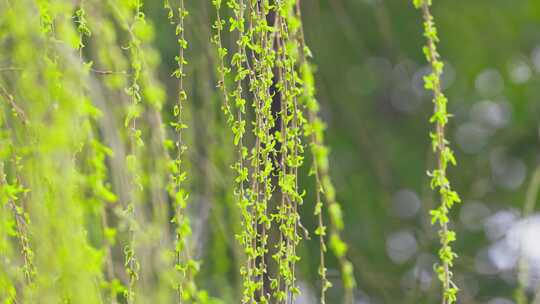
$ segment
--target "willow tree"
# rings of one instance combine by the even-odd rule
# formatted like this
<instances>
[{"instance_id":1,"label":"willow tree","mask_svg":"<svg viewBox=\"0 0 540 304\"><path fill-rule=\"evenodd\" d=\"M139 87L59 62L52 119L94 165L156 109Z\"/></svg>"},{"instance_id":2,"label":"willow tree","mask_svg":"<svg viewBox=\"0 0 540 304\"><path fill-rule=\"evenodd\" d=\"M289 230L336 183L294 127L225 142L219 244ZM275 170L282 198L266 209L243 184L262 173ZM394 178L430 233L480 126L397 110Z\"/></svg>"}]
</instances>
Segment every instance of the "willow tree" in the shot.
<instances>
[{"instance_id":1,"label":"willow tree","mask_svg":"<svg viewBox=\"0 0 540 304\"><path fill-rule=\"evenodd\" d=\"M194 176L189 156L189 127L197 123L190 119L190 89L194 82L189 70L190 47L188 1L163 1L163 10L175 34L175 67L166 81L159 77L160 56L156 49L156 30L142 0L84 0L75 2L59 0L2 0L0 6L0 63L0 96L1 102L0 131L0 301L11 303L219 303L199 283L197 276L206 261L198 261L194 246L190 178ZM329 152L324 143L325 126L319 115L311 55L304 38L300 2L291 0L228 0L224 6L221 0L213 0L216 16L212 41L217 47L217 54L208 55L217 67L220 106L232 137L227 148L234 152L234 198L241 223L237 239L243 256L238 259L238 272L242 279L240 301L244 303L291 303L300 295L298 265L302 262L299 246L314 233L319 239L320 302L325 303L330 282L325 258L328 246L339 263L344 287L344 301L352 304L356 285L352 265L347 258L347 247L341 235L344 228L342 213L330 175ZM315 201L305 201L307 190L301 187L306 171L311 171ZM301 214L313 215L318 224L312 233L303 226ZM173 87L171 97L166 96L165 83ZM230 47L225 43L230 37L234 42ZM224 7L229 20L221 16Z\"/></svg>"}]
</instances>

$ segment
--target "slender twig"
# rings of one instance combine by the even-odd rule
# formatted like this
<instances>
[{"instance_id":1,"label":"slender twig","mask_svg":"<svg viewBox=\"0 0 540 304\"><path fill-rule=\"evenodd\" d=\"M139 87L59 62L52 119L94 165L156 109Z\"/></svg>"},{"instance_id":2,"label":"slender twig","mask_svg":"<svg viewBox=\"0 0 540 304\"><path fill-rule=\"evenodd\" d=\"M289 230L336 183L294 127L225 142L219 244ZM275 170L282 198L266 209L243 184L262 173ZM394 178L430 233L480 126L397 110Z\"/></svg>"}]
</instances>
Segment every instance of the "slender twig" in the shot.
<instances>
[{"instance_id":1,"label":"slender twig","mask_svg":"<svg viewBox=\"0 0 540 304\"><path fill-rule=\"evenodd\" d=\"M12 108L12 109L16 114L18 116L21 118L23 124L27 124L28 122L27 116L23 109L19 106L17 104L14 100L13 96L2 86L0 84L0 93Z\"/></svg>"},{"instance_id":2,"label":"slender twig","mask_svg":"<svg viewBox=\"0 0 540 304\"><path fill-rule=\"evenodd\" d=\"M126 71L118 71L106 70L102 70L91 68L90 71L95 73L98 74L107 75L116 74L120 74L129 76L131 74Z\"/></svg>"},{"instance_id":3,"label":"slender twig","mask_svg":"<svg viewBox=\"0 0 540 304\"><path fill-rule=\"evenodd\" d=\"M18 71L22 70L22 68L14 67L0 67L0 72L9 71Z\"/></svg>"}]
</instances>

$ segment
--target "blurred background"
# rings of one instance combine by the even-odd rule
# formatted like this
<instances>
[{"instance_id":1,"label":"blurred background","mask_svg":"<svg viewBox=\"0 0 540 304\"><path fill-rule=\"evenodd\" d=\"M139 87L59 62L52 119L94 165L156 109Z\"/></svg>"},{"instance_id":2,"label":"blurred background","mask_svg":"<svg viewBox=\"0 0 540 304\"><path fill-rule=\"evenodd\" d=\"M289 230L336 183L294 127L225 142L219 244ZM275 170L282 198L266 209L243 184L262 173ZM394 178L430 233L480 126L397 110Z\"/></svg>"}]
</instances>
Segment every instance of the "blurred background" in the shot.
<instances>
[{"instance_id":1,"label":"blurred background","mask_svg":"<svg viewBox=\"0 0 540 304\"><path fill-rule=\"evenodd\" d=\"M423 88L423 77L429 70L421 51L423 43L421 14L407 1L385 0L304 0L302 6L306 39L313 53L316 67L317 95L322 107L321 114L328 125L326 141L331 150L331 172L347 225L343 237L349 245L348 256L354 265L357 282L356 303L438 303L440 286L433 272L438 246L437 230L430 223L429 211L438 202L432 192L426 173L434 164L428 133L432 128L428 121L433 109L430 96ZM460 288L460 303L512 304L532 302L540 285L540 215L536 213L540 180L540 2L529 0L434 0L433 13L439 30L441 54L445 62L443 84L453 115L446 134L458 158L458 166L450 169L449 176L464 202L452 210L452 225L459 235L454 247L459 256L455 266L455 280ZM216 88L214 46L210 44L211 27L216 14L209 1L186 1L190 14L186 26L190 47L188 51L189 133L190 198L196 255L203 263L198 281L212 296L224 299L225 303L236 303L240 281L238 273L239 248L234 236L240 226L231 191L232 171L228 168L234 160L229 129L225 126L220 108L220 93ZM177 44L173 27L169 24L161 1L145 1L145 14L156 30L153 34L159 56L159 80L167 86L169 108L174 101L176 82L170 76L176 65ZM302 241L298 276L302 294L296 303L316 303L319 286L317 270L319 261L318 240L313 234L311 240ZM313 180L304 173L301 183L308 193L301 211L303 224L312 232L316 226L313 210ZM329 303L339 303L343 293L337 261L330 253L327 264L334 287L329 291Z\"/></svg>"}]
</instances>

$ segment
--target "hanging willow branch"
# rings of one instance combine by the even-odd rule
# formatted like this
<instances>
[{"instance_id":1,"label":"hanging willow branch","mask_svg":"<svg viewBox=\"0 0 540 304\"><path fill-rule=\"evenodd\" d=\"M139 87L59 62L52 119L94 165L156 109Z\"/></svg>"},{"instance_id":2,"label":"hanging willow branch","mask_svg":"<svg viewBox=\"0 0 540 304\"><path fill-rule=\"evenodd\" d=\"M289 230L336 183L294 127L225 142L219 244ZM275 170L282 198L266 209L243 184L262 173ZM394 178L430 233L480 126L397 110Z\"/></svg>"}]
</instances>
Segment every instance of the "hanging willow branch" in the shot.
<instances>
[{"instance_id":1,"label":"hanging willow branch","mask_svg":"<svg viewBox=\"0 0 540 304\"><path fill-rule=\"evenodd\" d=\"M5 165L2 161L0 165L0 207L4 207L6 205L10 208L13 214L15 234L19 242L21 253L23 257L24 263L22 268L25 280L25 287L31 289L36 273L36 269L34 263L34 253L30 244L30 240L28 230L28 225L30 221L29 214L25 211L21 201L21 196L30 191L22 185L19 177L14 178L14 181L10 183L7 179L4 169ZM15 172L20 171L20 164L17 156L14 156L12 161Z\"/></svg>"},{"instance_id":2,"label":"hanging willow branch","mask_svg":"<svg viewBox=\"0 0 540 304\"><path fill-rule=\"evenodd\" d=\"M245 68L247 61L245 47L249 40L245 32L245 13L246 7L243 0L230 0L226 3L233 11L233 17L231 17L229 29L231 32L236 31L238 35L236 42L237 48L231 59L231 65L235 68L234 73L235 89L231 92L227 89L226 78L233 70L225 65L228 50L222 45L222 33L226 24L225 20L221 19L220 11L222 4L222 0L213 0L212 4L216 7L216 20L213 27L217 31L211 41L218 47L219 68L218 66L219 81L218 86L221 90L223 95L223 104L222 109L233 134L233 142L237 149L237 161L232 167L236 173L235 184L235 194L242 218L242 229L237 238L244 249L247 259L240 271L243 281L243 290L242 303L249 303L255 301L255 292L261 288L255 280L256 274L255 266L257 253L254 243L256 239L256 223L251 202L246 194L245 185L249 182L248 170L246 160L248 153L247 149L244 145L244 137L246 126L244 118L246 111L246 102L242 94L243 90L242 83L251 71ZM235 113L231 104L231 98L234 103Z\"/></svg>"},{"instance_id":3,"label":"hanging willow branch","mask_svg":"<svg viewBox=\"0 0 540 304\"><path fill-rule=\"evenodd\" d=\"M432 224L438 223L440 227L439 235L441 245L439 256L442 264L435 267L443 287L442 304L451 304L456 302L458 289L452 280L453 274L451 269L454 259L458 255L451 249L451 242L456 240L456 233L449 229L449 213L453 205L461 201L457 193L452 189L446 173L448 165L456 165L456 161L453 153L445 136L445 128L451 115L447 111L447 99L442 92L441 85L441 77L444 65L437 50L437 44L439 40L433 17L430 12L431 0L413 0L414 7L422 11L424 22L424 36L427 42L423 49L424 54L432 69L431 73L424 77L425 88L433 92L434 113L429 121L435 125L435 131L430 134L432 142L432 148L437 157L437 168L428 173L431 178L431 187L439 192L441 200L440 205L435 209L430 211Z\"/></svg>"},{"instance_id":4,"label":"hanging willow branch","mask_svg":"<svg viewBox=\"0 0 540 304\"><path fill-rule=\"evenodd\" d=\"M271 39L272 27L268 25L267 17L271 10L268 0L248 1L249 11L248 27L247 35L249 39L248 47L252 65L249 75L249 90L253 97L252 105L255 115L255 120L252 124L252 130L255 137L255 146L251 151L252 182L249 191L250 199L253 203L254 214L253 229L257 235L252 239L253 245L256 249L254 266L257 283L258 302L265 303L269 300L269 295L265 290L265 281L268 271L265 257L268 251L268 232L271 227L271 218L268 214L268 205L272 196L273 188L271 175L274 171L274 165L272 160L275 154L276 139L271 131L275 125L275 120L272 114L272 100L271 88L272 84L275 53Z\"/></svg>"},{"instance_id":5,"label":"hanging willow branch","mask_svg":"<svg viewBox=\"0 0 540 304\"><path fill-rule=\"evenodd\" d=\"M116 279L112 251L112 247L115 242L116 228L109 225L108 214L108 205L117 201L117 196L113 193L107 180L109 173L106 161L107 158L113 156L113 151L106 145L100 141L98 128L97 130L98 121L102 114L96 107L95 109L88 99L88 107L92 110L83 124L84 131L88 134L85 145L87 146L88 154L86 161L86 165L89 172L85 174L85 179L81 188L86 190L90 195L86 198L88 205L97 204L96 209L99 214L98 225L101 225L102 241L101 249L104 256L104 263L106 278L101 284L104 292L108 294L108 300L113 304L117 303L117 295L122 288L120 282ZM89 23L87 19L86 0L81 0L75 11L75 22L78 35L78 41L76 48L79 52L79 58L82 70L85 80L88 80L88 73L92 70L91 66L92 62L84 63L83 52L86 45L85 39L89 39L92 35ZM81 94L89 93L90 89L86 84L81 87Z\"/></svg>"},{"instance_id":6,"label":"hanging willow branch","mask_svg":"<svg viewBox=\"0 0 540 304\"><path fill-rule=\"evenodd\" d=\"M135 0L125 4L121 3L126 11L130 13L129 17L121 16L118 17L127 31L129 36L129 40L127 48L130 56L131 72L130 85L126 89L126 93L130 97L130 101L124 122L124 125L127 130L129 138L130 151L126 156L126 162L130 175L133 193L132 192L126 207L125 213L129 231L129 241L124 247L124 266L129 280L127 288L124 293L126 299L128 303L135 303L135 288L136 284L139 279L140 265L136 252L136 235L138 231L137 223L139 210L139 200L141 199L143 188L142 177L142 171L140 161L137 157L140 153L141 148L145 146L142 137L142 131L137 127L137 122L140 117L143 110L142 98L141 81L143 62L141 46L141 39L137 35L137 27L145 23L145 16L142 10L143 4L142 0ZM121 14L116 7L118 16Z\"/></svg>"},{"instance_id":7,"label":"hanging willow branch","mask_svg":"<svg viewBox=\"0 0 540 304\"><path fill-rule=\"evenodd\" d=\"M308 113L308 122L305 127L304 134L310 142L310 148L313 159L312 173L315 177L316 198L314 214L317 216L318 226L315 233L320 239L320 259L319 274L321 278L321 304L326 302L325 296L327 289L332 286L327 277L327 270L325 264L325 257L326 247L325 238L327 234L327 228L324 223L323 216L323 208L325 203L329 215L330 235L330 248L337 258L340 265L345 294L345 303L354 303L354 289L356 285L352 263L346 257L348 246L342 239L341 234L344 228L341 206L336 200L335 190L329 172L328 148L324 144L325 125L319 116L320 105L315 97L315 81L313 73L314 68L308 59L313 55L305 43L301 14L300 1L296 0L295 10L300 26L298 35L300 60L300 73L302 80L302 97L303 103Z\"/></svg>"},{"instance_id":8,"label":"hanging willow branch","mask_svg":"<svg viewBox=\"0 0 540 304\"><path fill-rule=\"evenodd\" d=\"M2 221L0 226L3 231L0 235L4 244L0 246L2 253L4 262L11 263L10 258L9 245L4 238L11 235L18 240L20 253L23 259L23 264L21 268L24 279L22 285L29 295L33 287L35 277L37 274L34 261L34 252L31 245L29 231L30 218L28 213L23 205L23 198L29 190L22 183L19 173L22 168L20 161L21 156L17 156L18 151L13 141L14 134L11 132L3 132L0 136L0 142L3 148L0 163L0 220ZM1 294L5 301L17 303L17 293L15 287L16 282L11 283L9 276L8 265L2 265L6 269L0 272L0 285L4 290ZM0 125L3 129L12 130L3 107L0 116ZM11 170L14 175L9 181L6 168L6 163L10 163ZM18 118L22 118L12 106L7 112ZM14 102L12 96L6 93L6 95L0 98L9 98ZM9 278L3 278L2 275L7 273ZM1 85L0 89L5 90ZM23 120L23 124L28 123Z\"/></svg>"},{"instance_id":9,"label":"hanging willow branch","mask_svg":"<svg viewBox=\"0 0 540 304\"><path fill-rule=\"evenodd\" d=\"M178 50L178 54L175 58L177 65L177 69L173 72L172 76L178 80L178 94L177 101L173 108L173 116L177 119L171 124L176 132L176 158L171 161L171 183L169 186L169 191L174 201L174 216L171 222L175 223L175 231L176 235L175 246L176 263L175 268L178 272L180 276L180 280L177 284L178 299L179 303L188 302L202 302L201 295L195 283L195 277L199 268L199 264L191 258L191 253L187 242L191 234L191 230L189 218L187 215L187 201L189 196L184 184L187 174L183 165L183 156L186 149L183 139L183 130L188 127L184 120L184 104L188 98L187 92L184 87L185 67L188 63L185 57L185 52L188 47L188 43L185 37L185 29L184 27L185 19L189 14L186 8L183 0L179 0L179 6L176 14L169 1L165 0L164 6L168 11L168 18L171 24L176 24L175 31L177 38Z\"/></svg>"},{"instance_id":10,"label":"hanging willow branch","mask_svg":"<svg viewBox=\"0 0 540 304\"><path fill-rule=\"evenodd\" d=\"M12 130L6 134L5 138L1 138L1 144L5 149L9 149L11 155L5 155L6 161L9 156L10 162L15 173L11 183L6 173L4 159L0 164L0 207L8 206L12 211L14 222L16 238L18 239L20 248L24 263L22 268L25 280L25 287L30 289L36 274L36 269L34 263L34 253L30 244L30 238L28 228L30 221L28 212L26 212L21 200L21 196L25 195L29 190L22 183L19 171L22 171L21 156L17 156L17 148L12 139L15 135L12 128L14 128L9 126L7 118L0 118L0 122L4 128ZM0 85L0 99L5 99L10 106L10 113L24 126L28 125L27 115L14 100L13 96L7 92L4 87Z\"/></svg>"},{"instance_id":11,"label":"hanging willow branch","mask_svg":"<svg viewBox=\"0 0 540 304\"><path fill-rule=\"evenodd\" d=\"M298 28L298 24L294 14L294 1L279 1L275 3L276 20L274 25L277 53L276 57L277 77L278 81L276 87L280 97L280 110L279 114L280 130L277 139L280 145L280 152L278 183L281 193L281 202L277 212L274 216L279 228L280 236L277 252L273 255L279 267L278 283L274 283L275 290L275 296L280 303L290 303L300 292L296 283L296 264L300 259L296 249L302 238L299 230L303 229L300 221L299 208L302 204L305 193L299 190L298 181L298 169L303 165L303 146L301 140L302 127L304 123L304 117L298 106L298 98L301 91L299 80L296 69L297 56L295 34Z\"/></svg>"}]
</instances>

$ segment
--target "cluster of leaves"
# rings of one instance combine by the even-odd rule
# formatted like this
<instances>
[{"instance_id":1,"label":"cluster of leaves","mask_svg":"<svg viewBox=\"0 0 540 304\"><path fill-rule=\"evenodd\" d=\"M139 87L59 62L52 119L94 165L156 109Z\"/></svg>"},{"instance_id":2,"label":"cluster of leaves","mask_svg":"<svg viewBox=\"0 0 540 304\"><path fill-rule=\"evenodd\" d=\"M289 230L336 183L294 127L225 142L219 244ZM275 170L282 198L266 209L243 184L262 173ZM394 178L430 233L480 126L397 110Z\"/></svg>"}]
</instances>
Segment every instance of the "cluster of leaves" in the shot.
<instances>
[{"instance_id":1,"label":"cluster of leaves","mask_svg":"<svg viewBox=\"0 0 540 304\"><path fill-rule=\"evenodd\" d=\"M227 23L221 16L222 1L213 0L217 12L212 41L217 47L219 84L223 94L223 110L232 130L238 153L237 163L233 167L237 173L236 196L243 217L242 232L237 236L244 249L247 261L241 269L244 285L243 302L259 301L264 304L273 296L278 303L288 303L300 292L296 284L295 265L300 259L296 251L302 234L308 235L300 220L299 211L305 193L299 189L298 172L304 161L302 137L310 141L314 153L317 190L316 215L319 219L319 227L315 233L320 236L321 254L322 302L325 302L325 293L330 284L326 277L324 262L326 229L323 222L321 193L324 193L329 209L332 232L330 245L342 265L348 301L353 301L352 292L355 285L352 273L352 264L345 258L347 247L339 236L343 226L340 206L335 200L334 189L329 177L327 151L322 142L323 131L322 122L318 117L318 106L314 96L314 82L309 63L304 59L307 49L304 45L301 23L299 2L293 1L228 1L227 6L232 9L232 16L229 20L229 30L238 34L236 41L237 48L231 57L231 65L234 69L227 67L226 59L229 51L222 43L222 36ZM252 117L253 145L249 154L244 141L247 124L244 117ZM277 232L277 242L270 247L268 241L268 233ZM270 272L266 260L268 254L275 262L276 271ZM253 115L246 113L246 100L252 100ZM227 87L230 73L234 82L232 93ZM248 83L249 92L243 92L244 82ZM281 194L279 201L273 193L277 191ZM234 116L230 100L237 111ZM277 177L277 183L273 186L273 176ZM265 290L268 283L272 295ZM305 113L309 114L310 119L306 118ZM247 22L245 16L249 12Z\"/></svg>"},{"instance_id":2,"label":"cluster of leaves","mask_svg":"<svg viewBox=\"0 0 540 304\"><path fill-rule=\"evenodd\" d=\"M439 235L441 246L438 254L442 264L435 267L439 279L443 286L443 303L456 303L458 289L452 279L453 275L451 269L454 259L458 255L452 250L451 243L456 240L456 234L448 227L449 219L449 213L453 205L461 201L458 194L453 190L447 177L447 169L449 165L456 165L456 160L445 136L445 129L450 115L447 111L447 99L444 95L441 88L441 77L444 65L437 50L437 44L439 40L433 17L430 12L431 0L413 0L414 6L422 11L424 22L424 33L427 43L423 48L423 52L432 69L430 74L424 77L425 88L433 92L434 113L429 121L435 125L435 131L430 133L433 151L437 156L437 167L429 173L431 180L431 188L438 191L441 201L437 208L430 211L432 224L438 223L440 227Z\"/></svg>"}]
</instances>

